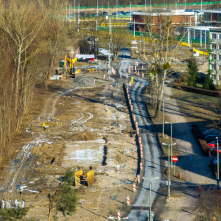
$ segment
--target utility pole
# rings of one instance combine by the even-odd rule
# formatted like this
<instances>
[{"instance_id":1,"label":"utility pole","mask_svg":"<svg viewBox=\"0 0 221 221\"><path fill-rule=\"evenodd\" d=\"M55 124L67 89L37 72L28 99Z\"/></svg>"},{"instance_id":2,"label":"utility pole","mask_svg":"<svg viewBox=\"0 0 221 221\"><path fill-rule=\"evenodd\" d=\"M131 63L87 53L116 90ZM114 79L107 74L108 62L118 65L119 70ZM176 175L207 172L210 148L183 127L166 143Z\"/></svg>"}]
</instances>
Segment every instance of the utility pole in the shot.
<instances>
[{"instance_id":1,"label":"utility pole","mask_svg":"<svg viewBox=\"0 0 221 221\"><path fill-rule=\"evenodd\" d=\"M170 144L162 143L162 145L164 145L168 146L168 197L170 197L170 148L172 148L172 145L176 145L176 143Z\"/></svg>"},{"instance_id":2,"label":"utility pole","mask_svg":"<svg viewBox=\"0 0 221 221\"><path fill-rule=\"evenodd\" d=\"M131 20L131 1L130 3L130 22Z\"/></svg>"},{"instance_id":3,"label":"utility pole","mask_svg":"<svg viewBox=\"0 0 221 221\"><path fill-rule=\"evenodd\" d=\"M76 16L75 18L76 14L76 0L74 0L74 23L76 20Z\"/></svg>"},{"instance_id":4,"label":"utility pole","mask_svg":"<svg viewBox=\"0 0 221 221\"><path fill-rule=\"evenodd\" d=\"M216 137L217 141L217 188L219 191L219 148L218 137Z\"/></svg>"},{"instance_id":5,"label":"utility pole","mask_svg":"<svg viewBox=\"0 0 221 221\"><path fill-rule=\"evenodd\" d=\"M164 102L165 100L169 100L169 98L165 98L161 99L158 99L163 101L163 121L162 124L163 122L162 126L163 125L162 129L163 137L164 139Z\"/></svg>"},{"instance_id":6,"label":"utility pole","mask_svg":"<svg viewBox=\"0 0 221 221\"><path fill-rule=\"evenodd\" d=\"M146 0L145 1L145 12L146 10Z\"/></svg>"},{"instance_id":7,"label":"utility pole","mask_svg":"<svg viewBox=\"0 0 221 221\"><path fill-rule=\"evenodd\" d=\"M134 20L134 39L135 37L135 18Z\"/></svg>"},{"instance_id":8,"label":"utility pole","mask_svg":"<svg viewBox=\"0 0 221 221\"><path fill-rule=\"evenodd\" d=\"M80 20L80 5L79 3L78 14L78 31L79 33Z\"/></svg>"},{"instance_id":9,"label":"utility pole","mask_svg":"<svg viewBox=\"0 0 221 221\"><path fill-rule=\"evenodd\" d=\"M97 17L99 13L98 12L98 0L97 1Z\"/></svg>"},{"instance_id":10,"label":"utility pole","mask_svg":"<svg viewBox=\"0 0 221 221\"><path fill-rule=\"evenodd\" d=\"M116 0L116 21L118 18L118 13L117 15L118 9L118 0Z\"/></svg>"}]
</instances>

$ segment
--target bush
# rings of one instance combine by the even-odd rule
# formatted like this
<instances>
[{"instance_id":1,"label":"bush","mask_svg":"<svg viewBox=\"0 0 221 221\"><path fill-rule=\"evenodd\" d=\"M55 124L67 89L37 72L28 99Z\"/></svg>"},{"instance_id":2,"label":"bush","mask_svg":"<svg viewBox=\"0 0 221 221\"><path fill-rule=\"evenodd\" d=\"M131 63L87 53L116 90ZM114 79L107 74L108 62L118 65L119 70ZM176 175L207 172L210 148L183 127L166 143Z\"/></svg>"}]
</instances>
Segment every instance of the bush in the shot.
<instances>
[{"instance_id":1,"label":"bush","mask_svg":"<svg viewBox=\"0 0 221 221\"><path fill-rule=\"evenodd\" d=\"M192 125L192 131L200 146L204 155L208 155L209 150L211 150L210 147L208 147L207 141L205 139L204 134L203 136L201 129L197 126L199 125L194 125L196 124Z\"/></svg>"},{"instance_id":2,"label":"bush","mask_svg":"<svg viewBox=\"0 0 221 221\"><path fill-rule=\"evenodd\" d=\"M74 170L73 170L69 168L66 172L64 176L64 180L67 184L72 185L73 185Z\"/></svg>"},{"instance_id":3,"label":"bush","mask_svg":"<svg viewBox=\"0 0 221 221\"><path fill-rule=\"evenodd\" d=\"M182 90L191 92L200 94L204 94L204 95L217 97L220 96L221 93L219 91L209 90L199 88L195 87L192 87L188 86L175 83L174 84L173 82L172 87L175 88Z\"/></svg>"},{"instance_id":4,"label":"bush","mask_svg":"<svg viewBox=\"0 0 221 221\"><path fill-rule=\"evenodd\" d=\"M189 61L187 66L188 78L187 80L188 86L194 87L196 86L197 76L198 69L196 61L194 58L191 58Z\"/></svg>"},{"instance_id":5,"label":"bush","mask_svg":"<svg viewBox=\"0 0 221 221\"><path fill-rule=\"evenodd\" d=\"M0 215L3 219L5 221L13 220L17 220L22 219L22 217L26 215L29 209L28 207L23 207L25 208L21 208L15 209L16 208L4 209L0 209Z\"/></svg>"},{"instance_id":6,"label":"bush","mask_svg":"<svg viewBox=\"0 0 221 221\"><path fill-rule=\"evenodd\" d=\"M206 76L205 81L203 85L203 88L209 90L214 90L215 88L213 82L213 81L210 76L211 74L211 70L208 70L208 74Z\"/></svg>"}]
</instances>

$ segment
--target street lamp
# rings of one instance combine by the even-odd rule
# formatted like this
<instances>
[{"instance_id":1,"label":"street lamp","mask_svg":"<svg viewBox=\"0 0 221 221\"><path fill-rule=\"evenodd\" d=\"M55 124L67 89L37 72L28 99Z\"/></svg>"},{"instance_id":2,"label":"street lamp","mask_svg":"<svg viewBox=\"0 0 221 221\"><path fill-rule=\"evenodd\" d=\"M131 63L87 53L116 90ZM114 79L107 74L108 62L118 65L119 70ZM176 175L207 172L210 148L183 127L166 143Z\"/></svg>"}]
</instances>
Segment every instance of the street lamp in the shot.
<instances>
[{"instance_id":1,"label":"street lamp","mask_svg":"<svg viewBox=\"0 0 221 221\"><path fill-rule=\"evenodd\" d=\"M217 187L219 191L219 146L218 139L220 138L216 137L217 141Z\"/></svg>"},{"instance_id":2,"label":"street lamp","mask_svg":"<svg viewBox=\"0 0 221 221\"><path fill-rule=\"evenodd\" d=\"M161 145L165 145L168 146L168 197L170 197L170 145L172 150L172 145L176 145L176 143L172 144L161 143L163 144Z\"/></svg>"},{"instance_id":3,"label":"street lamp","mask_svg":"<svg viewBox=\"0 0 221 221\"><path fill-rule=\"evenodd\" d=\"M167 124L171 124L171 146L172 144L172 127L173 123L169 122L164 122ZM172 162L172 145L171 147L171 169L173 165Z\"/></svg>"},{"instance_id":4,"label":"street lamp","mask_svg":"<svg viewBox=\"0 0 221 221\"><path fill-rule=\"evenodd\" d=\"M152 220L151 213L151 180L154 179L159 179L159 177L152 178L148 178L144 177L141 179L146 179L150 180L150 205L149 216L149 220L151 221Z\"/></svg>"},{"instance_id":5,"label":"street lamp","mask_svg":"<svg viewBox=\"0 0 221 221\"><path fill-rule=\"evenodd\" d=\"M165 100L169 100L169 98L163 98L158 100L162 100L163 102L163 128L162 126L163 137L164 139L164 102Z\"/></svg>"}]
</instances>

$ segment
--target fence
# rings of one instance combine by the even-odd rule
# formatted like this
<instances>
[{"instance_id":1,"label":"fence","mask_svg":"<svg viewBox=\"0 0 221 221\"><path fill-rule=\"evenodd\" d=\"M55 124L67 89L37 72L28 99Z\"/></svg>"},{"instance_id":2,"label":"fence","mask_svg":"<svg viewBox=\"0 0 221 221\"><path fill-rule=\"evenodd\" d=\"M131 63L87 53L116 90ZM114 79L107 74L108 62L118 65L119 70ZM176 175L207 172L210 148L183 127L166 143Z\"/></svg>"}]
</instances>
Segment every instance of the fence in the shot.
<instances>
[{"instance_id":1,"label":"fence","mask_svg":"<svg viewBox=\"0 0 221 221\"><path fill-rule=\"evenodd\" d=\"M201 4L201 2L186 3L186 5L183 1L183 3L179 3L163 4L151 4L152 7L163 7L167 6L165 7L176 6L174 5L179 6L200 6ZM97 9L97 6L90 6L92 7L86 6L82 6L78 7L70 7L73 9ZM221 1L216 1L210 2L206 1L208 2L202 2L203 7L204 6L206 5L221 4ZM129 5L118 5L118 7L115 6L117 5L112 5L111 7L110 5L109 8L128 8L131 6ZM141 5L131 5L132 8L141 7L145 7L145 5L143 4ZM107 9L109 7L108 6L98 6L98 8L99 8L102 9L100 8ZM149 6L150 6L150 4L146 5Z\"/></svg>"}]
</instances>

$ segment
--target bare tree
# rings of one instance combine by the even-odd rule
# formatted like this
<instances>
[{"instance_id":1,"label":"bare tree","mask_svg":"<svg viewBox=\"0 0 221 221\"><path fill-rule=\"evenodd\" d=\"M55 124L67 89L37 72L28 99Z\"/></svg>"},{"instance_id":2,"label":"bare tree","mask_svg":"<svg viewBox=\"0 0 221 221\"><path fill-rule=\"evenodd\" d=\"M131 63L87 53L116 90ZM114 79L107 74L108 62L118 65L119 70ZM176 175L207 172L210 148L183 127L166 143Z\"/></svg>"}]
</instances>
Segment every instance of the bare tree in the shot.
<instances>
[{"instance_id":1,"label":"bare tree","mask_svg":"<svg viewBox=\"0 0 221 221\"><path fill-rule=\"evenodd\" d=\"M143 19L145 23L145 28L148 36L150 40L149 43L151 59L151 63L150 64L151 68L151 72L154 76L155 86L155 92L157 100L157 104L156 108L155 117L159 117L161 106L161 100L163 96L163 92L165 87L165 81L167 77L168 73L168 69L171 67L172 63L170 63L174 60L174 56L180 43L185 35L185 31L181 36L180 40L178 42L176 36L177 38L176 32L179 32L181 25L185 22L181 20L176 24L172 24L172 16L166 16L159 14L155 16L144 16ZM140 58L148 62L149 58L141 54Z\"/></svg>"}]
</instances>

